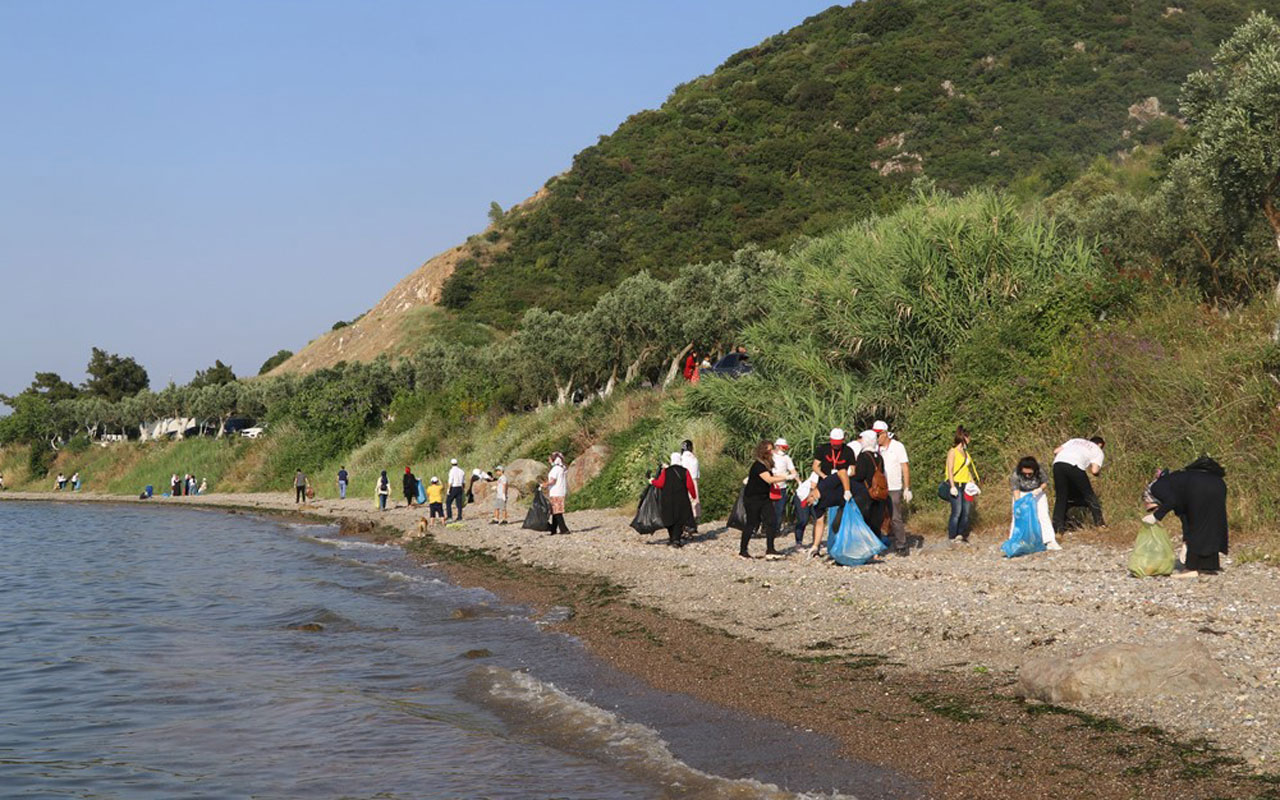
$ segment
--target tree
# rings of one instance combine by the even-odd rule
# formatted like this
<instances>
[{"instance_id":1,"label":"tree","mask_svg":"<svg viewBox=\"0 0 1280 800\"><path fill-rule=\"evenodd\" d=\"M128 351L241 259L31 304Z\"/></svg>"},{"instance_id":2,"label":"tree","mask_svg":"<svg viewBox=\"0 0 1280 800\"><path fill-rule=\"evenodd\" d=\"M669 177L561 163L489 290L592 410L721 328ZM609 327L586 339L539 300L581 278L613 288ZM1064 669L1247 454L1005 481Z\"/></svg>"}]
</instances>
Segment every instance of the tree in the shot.
<instances>
[{"instance_id":1,"label":"tree","mask_svg":"<svg viewBox=\"0 0 1280 800\"><path fill-rule=\"evenodd\" d=\"M281 349L274 355L265 360L261 366L257 374L260 376L266 374L292 357L294 353L286 349Z\"/></svg>"},{"instance_id":2,"label":"tree","mask_svg":"<svg viewBox=\"0 0 1280 800\"><path fill-rule=\"evenodd\" d=\"M488 217L491 223L496 226L501 223L505 215L505 214L500 204L493 200L490 205L488 212Z\"/></svg>"},{"instance_id":3,"label":"tree","mask_svg":"<svg viewBox=\"0 0 1280 800\"><path fill-rule=\"evenodd\" d=\"M84 391L102 397L111 402L115 402L126 396L133 395L149 386L149 380L146 370L131 357L122 357L94 347L86 371L90 377L84 385Z\"/></svg>"},{"instance_id":4,"label":"tree","mask_svg":"<svg viewBox=\"0 0 1280 800\"><path fill-rule=\"evenodd\" d=\"M216 360L214 365L204 370L198 370L189 385L194 389L210 386L217 386L235 381L236 377L231 367L222 363L220 360Z\"/></svg>"},{"instance_id":5,"label":"tree","mask_svg":"<svg viewBox=\"0 0 1280 800\"><path fill-rule=\"evenodd\" d=\"M1280 130L1276 130L1280 114L1280 26L1265 12L1256 13L1218 48L1211 71L1199 71L1189 76L1183 87L1182 110L1189 120L1197 143L1175 163L1173 170L1189 174L1213 189L1222 221L1239 238L1243 238L1252 220L1261 213L1272 230L1276 246L1280 250L1280 210L1276 204L1280 193ZM1276 285L1276 295L1280 299L1280 284Z\"/></svg>"},{"instance_id":6,"label":"tree","mask_svg":"<svg viewBox=\"0 0 1280 800\"><path fill-rule=\"evenodd\" d=\"M79 396L79 390L72 384L62 379L56 372L36 372L32 383L21 393L38 396L50 402L56 402L72 399ZM0 395L0 402L13 406L14 397Z\"/></svg>"}]
</instances>

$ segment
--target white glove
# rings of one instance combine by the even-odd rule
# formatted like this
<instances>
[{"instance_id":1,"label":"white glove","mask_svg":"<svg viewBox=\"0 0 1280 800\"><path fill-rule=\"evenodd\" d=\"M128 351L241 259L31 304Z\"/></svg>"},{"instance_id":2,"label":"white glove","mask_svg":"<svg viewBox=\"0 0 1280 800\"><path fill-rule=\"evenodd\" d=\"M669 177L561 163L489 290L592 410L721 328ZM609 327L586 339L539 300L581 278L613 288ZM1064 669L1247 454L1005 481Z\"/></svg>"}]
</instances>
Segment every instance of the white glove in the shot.
<instances>
[{"instance_id":1,"label":"white glove","mask_svg":"<svg viewBox=\"0 0 1280 800\"><path fill-rule=\"evenodd\" d=\"M903 490L903 498L904 502L908 503L912 502L913 498L913 494L909 488Z\"/></svg>"},{"instance_id":2,"label":"white glove","mask_svg":"<svg viewBox=\"0 0 1280 800\"><path fill-rule=\"evenodd\" d=\"M846 491L845 493L844 491L844 500L847 502L851 500L852 498L852 494L850 491Z\"/></svg>"},{"instance_id":3,"label":"white glove","mask_svg":"<svg viewBox=\"0 0 1280 800\"><path fill-rule=\"evenodd\" d=\"M1142 523L1143 522L1149 525L1153 525L1157 524L1157 520L1153 514L1150 513L1142 518Z\"/></svg>"},{"instance_id":4,"label":"white glove","mask_svg":"<svg viewBox=\"0 0 1280 800\"><path fill-rule=\"evenodd\" d=\"M954 484L950 488L950 494L952 497L956 497L960 494L958 489Z\"/></svg>"}]
</instances>

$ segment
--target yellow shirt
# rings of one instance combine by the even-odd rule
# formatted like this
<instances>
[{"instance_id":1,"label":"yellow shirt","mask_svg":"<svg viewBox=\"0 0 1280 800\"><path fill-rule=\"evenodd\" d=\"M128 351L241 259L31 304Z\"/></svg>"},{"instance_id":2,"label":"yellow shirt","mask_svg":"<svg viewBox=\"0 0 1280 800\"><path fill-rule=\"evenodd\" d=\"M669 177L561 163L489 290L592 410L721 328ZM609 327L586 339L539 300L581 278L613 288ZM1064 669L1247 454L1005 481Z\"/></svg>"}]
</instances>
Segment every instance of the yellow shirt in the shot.
<instances>
[{"instance_id":1,"label":"yellow shirt","mask_svg":"<svg viewBox=\"0 0 1280 800\"><path fill-rule=\"evenodd\" d=\"M443 485L436 483L434 484L428 484L426 491L426 495L429 503L439 503L443 502Z\"/></svg>"},{"instance_id":2,"label":"yellow shirt","mask_svg":"<svg viewBox=\"0 0 1280 800\"><path fill-rule=\"evenodd\" d=\"M961 484L977 481L977 471L967 450L961 450L958 446L952 448L948 457L953 465L953 479L956 484Z\"/></svg>"}]
</instances>

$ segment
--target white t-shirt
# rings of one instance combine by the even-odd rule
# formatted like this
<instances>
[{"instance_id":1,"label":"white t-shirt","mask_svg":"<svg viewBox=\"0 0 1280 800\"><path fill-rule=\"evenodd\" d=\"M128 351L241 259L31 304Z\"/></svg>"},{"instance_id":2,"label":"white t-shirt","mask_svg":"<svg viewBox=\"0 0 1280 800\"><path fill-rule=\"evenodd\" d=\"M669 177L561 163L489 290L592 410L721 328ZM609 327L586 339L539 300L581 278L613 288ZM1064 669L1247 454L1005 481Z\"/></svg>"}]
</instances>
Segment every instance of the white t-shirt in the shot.
<instances>
[{"instance_id":1,"label":"white t-shirt","mask_svg":"<svg viewBox=\"0 0 1280 800\"><path fill-rule=\"evenodd\" d=\"M554 465L550 470L548 476L548 481L550 484L549 496L554 497L565 497L567 494L567 471L565 467L560 465Z\"/></svg>"},{"instance_id":2,"label":"white t-shirt","mask_svg":"<svg viewBox=\"0 0 1280 800\"><path fill-rule=\"evenodd\" d=\"M794 462L788 454L774 451L773 456L773 465L772 474L775 476L782 476L789 475L795 472ZM784 483L780 487L786 488L788 484Z\"/></svg>"},{"instance_id":3,"label":"white t-shirt","mask_svg":"<svg viewBox=\"0 0 1280 800\"><path fill-rule=\"evenodd\" d=\"M465 474L460 467L453 465L449 471L448 476L448 485L452 488L458 487L459 488L463 486L465 481Z\"/></svg>"},{"instance_id":4,"label":"white t-shirt","mask_svg":"<svg viewBox=\"0 0 1280 800\"><path fill-rule=\"evenodd\" d=\"M816 472L810 472L809 476L803 481L799 483L796 489L796 496L802 500L807 499L813 488L820 479Z\"/></svg>"},{"instance_id":5,"label":"white t-shirt","mask_svg":"<svg viewBox=\"0 0 1280 800\"><path fill-rule=\"evenodd\" d=\"M681 455L680 464L688 471L695 482L699 480L700 475L699 468L699 462L696 456L690 451L684 451Z\"/></svg>"},{"instance_id":6,"label":"white t-shirt","mask_svg":"<svg viewBox=\"0 0 1280 800\"><path fill-rule=\"evenodd\" d=\"M884 462L884 470L889 491L901 491L903 487L903 476L902 465L910 462L904 445L899 441L894 439L885 447L879 449Z\"/></svg>"},{"instance_id":7,"label":"white t-shirt","mask_svg":"<svg viewBox=\"0 0 1280 800\"><path fill-rule=\"evenodd\" d=\"M1088 472L1090 465L1096 465L1100 470L1104 461L1104 451L1097 444L1086 439L1076 438L1064 443L1055 458L1053 463L1066 463Z\"/></svg>"},{"instance_id":8,"label":"white t-shirt","mask_svg":"<svg viewBox=\"0 0 1280 800\"><path fill-rule=\"evenodd\" d=\"M497 499L506 501L507 497L507 493L508 479L505 473L498 478L497 477L496 495Z\"/></svg>"}]
</instances>

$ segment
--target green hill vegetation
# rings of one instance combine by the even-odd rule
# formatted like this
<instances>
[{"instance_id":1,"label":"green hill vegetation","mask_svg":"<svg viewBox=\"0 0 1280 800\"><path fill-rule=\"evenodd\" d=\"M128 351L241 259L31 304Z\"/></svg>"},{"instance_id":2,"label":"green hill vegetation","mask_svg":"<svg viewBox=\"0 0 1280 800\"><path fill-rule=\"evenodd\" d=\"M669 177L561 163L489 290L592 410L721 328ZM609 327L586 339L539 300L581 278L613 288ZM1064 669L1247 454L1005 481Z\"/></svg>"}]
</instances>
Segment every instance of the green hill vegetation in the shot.
<instances>
[{"instance_id":1,"label":"green hill vegetation","mask_svg":"<svg viewBox=\"0 0 1280 800\"><path fill-rule=\"evenodd\" d=\"M509 332L433 318L414 356L250 381L224 381L220 363L204 373L204 384L139 390L127 360L94 351L104 373L82 388L45 374L10 403L15 412L0 422L0 466L8 485L46 487L48 469L79 470L91 487L133 493L176 472L196 471L217 490L285 489L295 467L323 476L347 465L358 492L370 494L377 471L412 464L419 475L441 474L450 456L479 467L560 450L572 457L601 442L612 452L603 472L572 499L577 507L633 503L647 471L685 437L693 440L704 463L704 510L715 516L732 500L750 447L760 436L787 436L802 464L831 426L860 431L876 418L889 419L911 450L919 509L938 509L928 496L956 424L968 426L989 493L982 502L988 521L1007 518L1003 477L1021 454L1048 459L1055 444L1070 436L1104 434L1110 458L1098 488L1114 519L1124 520L1156 466L1178 466L1208 452L1228 469L1231 522L1258 554L1280 553L1280 507L1269 481L1280 465L1280 349L1275 342L1280 180L1280 25L1260 14L1238 28L1179 94L1186 124L1163 141L1096 157L1049 180L1050 150L1007 175L936 176L926 156L924 174L883 193L881 211L834 215L822 236L805 227L821 212L798 200L808 216L789 222L786 250L690 248L682 267L641 269L606 288L610 274L564 309L527 308ZM828 33L891 12L909 21L876 34L924 37L927 22L941 41L981 19L1055 19L1068 3L914 4L874 0L851 9L832 9L782 37L731 59L717 74L774 54L803 52L797 31ZM230 437L106 444L103 435L167 415L221 421L235 414L268 422L268 434L256 442ZM1112 10L1109 25L1158 37L1166 24L1213 30L1243 16L1242 4L1220 2L1173 14L1136 2L1122 23ZM692 343L712 352L743 342L753 355L754 375L683 385L675 368ZM502 282L477 266L473 309ZM1094 102L1076 112L1104 113Z\"/></svg>"}]
</instances>

